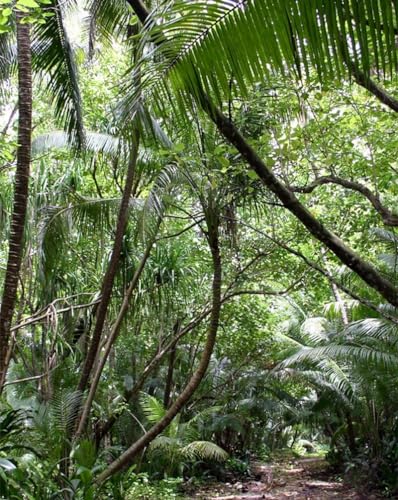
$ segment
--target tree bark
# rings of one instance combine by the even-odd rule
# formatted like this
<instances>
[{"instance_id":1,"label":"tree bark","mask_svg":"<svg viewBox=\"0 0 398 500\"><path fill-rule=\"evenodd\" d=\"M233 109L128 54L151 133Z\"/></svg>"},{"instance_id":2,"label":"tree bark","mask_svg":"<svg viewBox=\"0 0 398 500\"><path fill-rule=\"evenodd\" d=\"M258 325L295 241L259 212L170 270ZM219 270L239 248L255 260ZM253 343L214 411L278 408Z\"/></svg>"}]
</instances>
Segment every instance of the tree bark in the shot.
<instances>
[{"instance_id":1,"label":"tree bark","mask_svg":"<svg viewBox=\"0 0 398 500\"><path fill-rule=\"evenodd\" d=\"M93 366L98 353L103 328L112 292L114 280L116 274L121 252L123 238L128 219L129 207L133 183L135 175L139 144L139 135L137 131L133 135L133 141L131 154L121 203L119 211L115 237L110 261L102 284L101 293L101 300L97 307L95 324L88 352L84 362L80 379L78 386L78 390L83 392L86 389Z\"/></svg>"},{"instance_id":2,"label":"tree bark","mask_svg":"<svg viewBox=\"0 0 398 500\"><path fill-rule=\"evenodd\" d=\"M163 418L130 447L119 457L110 464L108 468L97 477L96 483L100 484L116 473L120 471L130 464L135 457L168 426L189 400L200 384L207 370L215 344L218 327L221 308L221 285L222 275L221 260L218 237L218 218L210 224L208 222L208 236L209 244L212 256L213 268L212 301L212 308L210 322L205 346L200 360L196 370L182 392L168 410Z\"/></svg>"},{"instance_id":3,"label":"tree bark","mask_svg":"<svg viewBox=\"0 0 398 500\"><path fill-rule=\"evenodd\" d=\"M177 341L171 349L169 353L169 358L168 369L165 386L164 392L163 403L164 408L168 409L170 402L170 398L172 389L173 381L174 368L176 355L176 351ZM174 336L177 335L180 328L180 323L181 323L178 319L174 326Z\"/></svg>"},{"instance_id":4,"label":"tree bark","mask_svg":"<svg viewBox=\"0 0 398 500\"><path fill-rule=\"evenodd\" d=\"M18 108L19 112L18 125L17 165L15 175L13 208L10 231L8 256L0 313L0 394L5 383L7 368L7 353L9 346L11 324L17 299L18 282L22 259L24 243L24 229L26 221L28 202L31 152L32 116L32 79L31 56L30 25L20 23L25 15L17 10L17 51L18 73Z\"/></svg>"}]
</instances>

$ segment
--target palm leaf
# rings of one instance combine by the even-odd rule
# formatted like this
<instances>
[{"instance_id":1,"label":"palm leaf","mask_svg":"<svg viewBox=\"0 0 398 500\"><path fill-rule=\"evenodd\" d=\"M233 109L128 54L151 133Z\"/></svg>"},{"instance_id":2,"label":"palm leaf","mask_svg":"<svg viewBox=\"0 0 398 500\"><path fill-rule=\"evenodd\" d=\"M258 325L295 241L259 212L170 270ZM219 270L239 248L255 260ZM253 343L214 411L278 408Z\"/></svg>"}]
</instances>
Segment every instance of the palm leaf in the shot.
<instances>
[{"instance_id":1,"label":"palm leaf","mask_svg":"<svg viewBox=\"0 0 398 500\"><path fill-rule=\"evenodd\" d=\"M382 342L378 344L381 348L384 343L386 348L389 342L392 345L397 345L398 339L397 325L381 318L367 318L351 323L346 330L346 334L351 335L354 340L364 342L366 338L375 339Z\"/></svg>"},{"instance_id":2,"label":"palm leaf","mask_svg":"<svg viewBox=\"0 0 398 500\"><path fill-rule=\"evenodd\" d=\"M181 171L176 164L172 163L167 165L160 171L155 180L148 196L146 199L138 221L138 225L141 233L151 238L155 238L159 225L159 221L162 217L166 208L172 199L173 189L180 184L181 179L184 179Z\"/></svg>"},{"instance_id":3,"label":"palm leaf","mask_svg":"<svg viewBox=\"0 0 398 500\"><path fill-rule=\"evenodd\" d=\"M158 108L165 113L165 102L170 102L173 95L173 107L185 110L193 97L198 103L202 101L204 92L214 97L220 105L231 94L231 85L245 95L250 85L260 82L275 71L300 76L303 70L310 77L312 67L320 79L334 79L354 66L368 75L374 64L378 71L392 72L397 62L397 52L394 21L397 13L397 4L388 0L364 2L359 9L356 0L286 0L282 2L275 0L200 0L192 2L176 1L162 4L150 14L146 21L140 52L144 55L134 71L143 75L141 88L134 88L135 77L129 77L124 108L133 112L138 98L144 92L150 93ZM155 48L151 50L143 50L148 45Z\"/></svg>"},{"instance_id":4,"label":"palm leaf","mask_svg":"<svg viewBox=\"0 0 398 500\"><path fill-rule=\"evenodd\" d=\"M309 339L312 343L317 344L321 343L329 339L329 333L327 327L327 322L325 318L319 317L312 317L306 319L301 325L300 332L304 339Z\"/></svg>"},{"instance_id":5,"label":"palm leaf","mask_svg":"<svg viewBox=\"0 0 398 500\"><path fill-rule=\"evenodd\" d=\"M141 406L144 413L146 417L150 423L154 424L161 420L165 416L166 411L162 403L157 399L155 397L145 393L142 393L140 401Z\"/></svg>"},{"instance_id":6,"label":"palm leaf","mask_svg":"<svg viewBox=\"0 0 398 500\"><path fill-rule=\"evenodd\" d=\"M78 82L78 76L73 51L65 27L63 17L65 10L71 2L71 0L64 2L57 0L52 0L50 5L45 7L54 15L46 18L46 22L42 24L36 24L33 31L32 52L32 68L40 74L52 97L55 107L56 116L62 121L71 141L80 146L84 144L84 132L81 97Z\"/></svg>"},{"instance_id":7,"label":"palm leaf","mask_svg":"<svg viewBox=\"0 0 398 500\"><path fill-rule=\"evenodd\" d=\"M82 395L80 391L61 391L56 394L51 402L51 413L53 417L53 426L59 434L61 438L70 435L73 430L76 420L81 408L82 400Z\"/></svg>"},{"instance_id":8,"label":"palm leaf","mask_svg":"<svg viewBox=\"0 0 398 500\"><path fill-rule=\"evenodd\" d=\"M180 443L178 439L168 436L160 435L152 441L149 447L149 451L152 453L157 453L167 457L173 455L178 451L180 447Z\"/></svg>"},{"instance_id":9,"label":"palm leaf","mask_svg":"<svg viewBox=\"0 0 398 500\"><path fill-rule=\"evenodd\" d=\"M214 443L207 441L194 441L182 448L181 453L188 458L193 459L198 458L202 460L212 460L220 462L224 461L228 459L228 453L219 446Z\"/></svg>"},{"instance_id":10,"label":"palm leaf","mask_svg":"<svg viewBox=\"0 0 398 500\"><path fill-rule=\"evenodd\" d=\"M125 36L127 32L127 27L132 14L131 10L127 8L127 2L124 0L109 0L105 1L97 0L90 0L88 3L88 8L90 15L94 22L100 35L109 43L121 35Z\"/></svg>"},{"instance_id":11,"label":"palm leaf","mask_svg":"<svg viewBox=\"0 0 398 500\"><path fill-rule=\"evenodd\" d=\"M112 135L94 132L87 132L85 138L84 150L94 153L101 153L115 157L120 153L120 140ZM32 154L37 155L48 151L52 149L61 149L70 148L71 144L68 134L62 131L55 131L50 133L42 134L36 137L32 142Z\"/></svg>"},{"instance_id":12,"label":"palm leaf","mask_svg":"<svg viewBox=\"0 0 398 500\"><path fill-rule=\"evenodd\" d=\"M5 91L4 84L9 78L12 70L12 66L16 63L16 47L12 43L11 37L9 33L2 33L0 36L0 95L5 98Z\"/></svg>"},{"instance_id":13,"label":"palm leaf","mask_svg":"<svg viewBox=\"0 0 398 500\"><path fill-rule=\"evenodd\" d=\"M62 207L48 207L43 211L43 215L39 225L38 247L39 263L39 275L44 283L48 283L49 278L57 269L57 262L63 258L66 248L71 241L76 241L76 230L80 238L91 237L95 234L104 234L106 230L111 230L110 222L112 213L116 213L120 203L120 198L98 199L90 199L80 198L78 202ZM131 200L131 207L137 206L138 200Z\"/></svg>"},{"instance_id":14,"label":"palm leaf","mask_svg":"<svg viewBox=\"0 0 398 500\"><path fill-rule=\"evenodd\" d=\"M310 348L306 347L300 350L285 360L280 363L279 367L285 367L306 362L318 364L322 359L328 358L343 359L350 359L356 362L372 363L383 367L396 369L398 365L398 356L394 354L381 351L377 349L364 346L330 344L326 346Z\"/></svg>"}]
</instances>

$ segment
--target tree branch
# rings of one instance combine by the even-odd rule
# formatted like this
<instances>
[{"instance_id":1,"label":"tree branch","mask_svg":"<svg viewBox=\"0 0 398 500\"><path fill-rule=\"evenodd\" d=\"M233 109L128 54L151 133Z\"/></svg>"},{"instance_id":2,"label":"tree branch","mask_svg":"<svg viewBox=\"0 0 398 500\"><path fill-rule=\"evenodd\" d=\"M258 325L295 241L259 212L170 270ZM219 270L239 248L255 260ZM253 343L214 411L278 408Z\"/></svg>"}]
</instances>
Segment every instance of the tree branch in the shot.
<instances>
[{"instance_id":1,"label":"tree branch","mask_svg":"<svg viewBox=\"0 0 398 500\"><path fill-rule=\"evenodd\" d=\"M369 200L376 211L380 214L385 225L396 227L398 224L398 215L393 213L393 212L384 206L382 204L378 195L373 193L371 190L361 183L348 180L335 176L323 176L318 178L308 185L300 187L298 186L289 186L290 192L303 193L312 193L316 187L327 184L335 184L360 193Z\"/></svg>"}]
</instances>

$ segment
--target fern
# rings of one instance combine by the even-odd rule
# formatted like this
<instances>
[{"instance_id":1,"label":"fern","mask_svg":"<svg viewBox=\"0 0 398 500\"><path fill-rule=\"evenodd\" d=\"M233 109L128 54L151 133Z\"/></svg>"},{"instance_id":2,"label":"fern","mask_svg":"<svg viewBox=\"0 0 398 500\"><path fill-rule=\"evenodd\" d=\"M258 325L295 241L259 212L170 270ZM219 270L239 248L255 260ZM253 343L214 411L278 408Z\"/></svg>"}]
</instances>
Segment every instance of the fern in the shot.
<instances>
[{"instance_id":1,"label":"fern","mask_svg":"<svg viewBox=\"0 0 398 500\"><path fill-rule=\"evenodd\" d=\"M144 413L148 421L154 424L160 421L165 415L166 411L161 402L153 396L151 396L143 392L140 399L140 403Z\"/></svg>"}]
</instances>

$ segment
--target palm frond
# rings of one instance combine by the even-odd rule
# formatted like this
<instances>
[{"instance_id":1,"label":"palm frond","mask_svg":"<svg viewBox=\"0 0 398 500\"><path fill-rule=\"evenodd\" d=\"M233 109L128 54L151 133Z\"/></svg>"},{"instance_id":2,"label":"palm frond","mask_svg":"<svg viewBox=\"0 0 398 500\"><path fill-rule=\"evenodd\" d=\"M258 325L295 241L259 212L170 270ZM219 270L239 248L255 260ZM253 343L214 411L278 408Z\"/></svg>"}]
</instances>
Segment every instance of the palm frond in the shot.
<instances>
[{"instance_id":1,"label":"palm frond","mask_svg":"<svg viewBox=\"0 0 398 500\"><path fill-rule=\"evenodd\" d=\"M317 364L323 376L332 384L333 390L337 390L338 392L343 393L347 397L352 397L354 391L352 383L349 376L347 374L339 365L340 364L329 358L328 359L320 360Z\"/></svg>"},{"instance_id":2,"label":"palm frond","mask_svg":"<svg viewBox=\"0 0 398 500\"><path fill-rule=\"evenodd\" d=\"M336 79L353 66L347 60L353 61L356 68L368 75L374 64L379 71L392 73L397 64L397 50L395 39L397 4L388 0L360 2L345 0L312 0L287 0L282 2L275 0L198 0L194 2L177 1L163 3L148 16L141 42L143 58L135 70L145 75L140 89L128 86L127 91L129 95L124 104L125 109L134 109L137 98L144 91L149 92L160 110L165 111L164 104L173 94L174 108L185 109L192 97L201 103L204 92L214 97L219 104L226 100L233 88L237 88L245 96L248 86L262 81L276 71L301 76L303 71L309 77L312 67L320 79ZM148 44L153 50L143 50Z\"/></svg>"},{"instance_id":3,"label":"palm frond","mask_svg":"<svg viewBox=\"0 0 398 500\"><path fill-rule=\"evenodd\" d=\"M94 153L102 153L114 157L118 155L120 151L120 140L114 136L108 134L93 132L86 132L85 139L84 150ZM55 131L50 133L42 134L34 138L32 142L32 154L37 155L48 151L52 149L61 149L70 148L71 144L68 134L62 131Z\"/></svg>"},{"instance_id":4,"label":"palm frond","mask_svg":"<svg viewBox=\"0 0 398 500\"><path fill-rule=\"evenodd\" d=\"M54 427L59 433L61 438L70 435L72 431L81 408L82 400L82 395L80 391L61 391L56 394L51 402L51 413L53 417L53 423Z\"/></svg>"},{"instance_id":5,"label":"palm frond","mask_svg":"<svg viewBox=\"0 0 398 500\"><path fill-rule=\"evenodd\" d=\"M39 73L49 90L55 106L56 116L62 121L71 141L80 146L84 144L84 132L81 97L78 82L77 69L72 48L65 27L63 17L66 8L71 1L64 2L57 0L52 0L50 5L45 7L54 15L46 18L46 22L42 24L36 24L33 31L32 52L32 68Z\"/></svg>"},{"instance_id":6,"label":"palm frond","mask_svg":"<svg viewBox=\"0 0 398 500\"><path fill-rule=\"evenodd\" d=\"M328 379L327 374L317 369L306 369L300 366L296 368L287 367L283 369L280 364L275 371L274 369L273 376L280 380L286 380L293 379L296 381L301 381L323 390L335 393L346 402L348 403L347 397L351 397L353 393L351 384L346 384L336 385Z\"/></svg>"},{"instance_id":7,"label":"palm frond","mask_svg":"<svg viewBox=\"0 0 398 500\"><path fill-rule=\"evenodd\" d=\"M115 213L120 203L120 198L87 199L83 198L77 202L63 207L47 207L44 211L39 226L38 244L39 266L39 273L44 283L48 283L49 276L58 269L56 264L65 254L65 249L70 241L76 240L76 228L80 238L89 237L99 233L104 234L106 230L110 230L110 224L112 213ZM131 206L137 206L138 200L131 200Z\"/></svg>"},{"instance_id":8,"label":"palm frond","mask_svg":"<svg viewBox=\"0 0 398 500\"><path fill-rule=\"evenodd\" d=\"M194 441L183 447L181 451L184 456L188 458L193 459L198 458L205 461L212 460L222 462L228 459L228 453L219 446L214 443L207 441Z\"/></svg>"},{"instance_id":9,"label":"palm frond","mask_svg":"<svg viewBox=\"0 0 398 500\"><path fill-rule=\"evenodd\" d=\"M166 436L162 435L158 435L151 443L148 450L152 453L156 453L160 454L164 456L174 455L180 448L180 444L179 440L173 437Z\"/></svg>"},{"instance_id":10,"label":"palm frond","mask_svg":"<svg viewBox=\"0 0 398 500\"><path fill-rule=\"evenodd\" d=\"M0 34L0 95L4 96L4 84L9 78L12 71L12 68L16 61L16 49L12 42L11 34L7 32Z\"/></svg>"},{"instance_id":11,"label":"palm frond","mask_svg":"<svg viewBox=\"0 0 398 500\"><path fill-rule=\"evenodd\" d=\"M137 108L137 117L139 118L138 122L142 127L142 131L147 135L153 138L156 142L160 144L166 148L172 148L172 142L166 133L163 129L158 120L156 120L149 110L144 104L140 103L140 104Z\"/></svg>"},{"instance_id":12,"label":"palm frond","mask_svg":"<svg viewBox=\"0 0 398 500\"><path fill-rule=\"evenodd\" d=\"M22 409L4 409L0 411L0 450L1 450L3 441L7 442L11 436L19 435L23 430L25 426L24 424L27 417L27 412Z\"/></svg>"},{"instance_id":13,"label":"palm frond","mask_svg":"<svg viewBox=\"0 0 398 500\"><path fill-rule=\"evenodd\" d=\"M171 163L161 170L156 179L146 200L138 222L140 230L143 235L148 235L149 238L154 238L158 228L158 222L153 223L154 219L157 221L162 217L166 208L172 199L173 190L183 178L181 171L176 164Z\"/></svg>"},{"instance_id":14,"label":"palm frond","mask_svg":"<svg viewBox=\"0 0 398 500\"><path fill-rule=\"evenodd\" d=\"M98 30L103 39L110 43L116 38L120 36L126 36L127 28L132 15L131 9L130 11L125 0L107 0L106 2L99 0L90 0L88 4L88 8L90 15L93 19Z\"/></svg>"},{"instance_id":15,"label":"palm frond","mask_svg":"<svg viewBox=\"0 0 398 500\"><path fill-rule=\"evenodd\" d=\"M312 317L307 319L301 324L300 331L301 335L315 344L318 344L328 340L329 336L327 326L327 322L325 318L319 317Z\"/></svg>"},{"instance_id":16,"label":"palm frond","mask_svg":"<svg viewBox=\"0 0 398 500\"><path fill-rule=\"evenodd\" d=\"M166 411L162 403L155 397L145 393L141 393L140 403L143 411L148 421L154 424L161 420L166 412Z\"/></svg>"},{"instance_id":17,"label":"palm frond","mask_svg":"<svg viewBox=\"0 0 398 500\"><path fill-rule=\"evenodd\" d=\"M330 344L326 346L310 348L311 347L305 347L285 360L280 363L279 367L293 366L297 364L306 362L318 364L324 358L353 360L356 362L360 361L366 363L371 363L391 369L396 369L398 365L398 356L394 354L377 350L377 349L364 346Z\"/></svg>"},{"instance_id":18,"label":"palm frond","mask_svg":"<svg viewBox=\"0 0 398 500\"><path fill-rule=\"evenodd\" d=\"M397 325L381 318L365 318L365 319L353 322L346 328L346 334L351 335L354 340L359 340L363 342L366 337L396 344L398 341L398 336Z\"/></svg>"},{"instance_id":19,"label":"palm frond","mask_svg":"<svg viewBox=\"0 0 398 500\"><path fill-rule=\"evenodd\" d=\"M394 232L387 230L383 228L372 228L371 232L378 241L385 244L388 249L392 252L396 253L398 249L398 236Z\"/></svg>"},{"instance_id":20,"label":"palm frond","mask_svg":"<svg viewBox=\"0 0 398 500\"><path fill-rule=\"evenodd\" d=\"M341 320L343 308L350 313L350 317L355 316L356 313L360 313L361 310L364 306L358 301L353 299L349 299L345 298L343 302L339 301L335 301L326 303L323 307L324 312L326 316L329 320ZM368 309L365 310L368 312Z\"/></svg>"}]
</instances>

